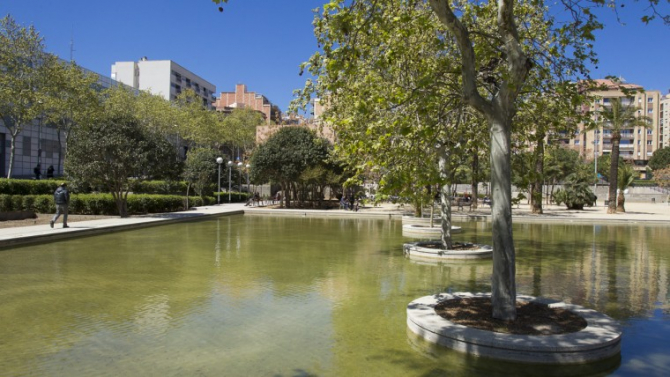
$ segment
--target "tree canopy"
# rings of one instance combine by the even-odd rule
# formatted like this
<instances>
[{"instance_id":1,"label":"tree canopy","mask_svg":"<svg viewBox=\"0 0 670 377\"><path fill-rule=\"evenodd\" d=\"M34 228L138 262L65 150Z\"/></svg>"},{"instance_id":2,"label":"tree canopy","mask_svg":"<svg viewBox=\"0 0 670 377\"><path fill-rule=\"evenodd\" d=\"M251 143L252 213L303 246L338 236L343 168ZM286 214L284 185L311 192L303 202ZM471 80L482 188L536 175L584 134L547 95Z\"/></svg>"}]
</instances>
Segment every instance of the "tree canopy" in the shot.
<instances>
[{"instance_id":1,"label":"tree canopy","mask_svg":"<svg viewBox=\"0 0 670 377\"><path fill-rule=\"evenodd\" d=\"M325 5L315 21L315 34L328 36L319 40L322 51L316 53L309 62L309 69L317 78L317 83L307 82L306 91L314 91L319 98L328 98L328 107L337 108L338 98L347 97L352 86L347 77L360 68L366 69L371 80L361 80L360 85L369 85L377 91L378 72L401 72L409 67L400 56L409 51L416 53L419 42L408 38L404 46L393 43L395 36L407 38L418 26L427 28L430 42L419 45L429 51L442 50L443 56L452 58L437 64L453 68L452 80L443 81L429 69L423 79L437 81L442 91L431 94L441 97L444 103L451 103L448 98L456 98L474 110L486 120L489 129L492 194L493 198L492 223L494 257L492 285L493 317L509 321L516 317L515 254L512 233L510 159L514 118L526 93L537 93L537 83L551 80L561 84L587 77L586 60L596 61L592 50L593 32L602 27L587 5L601 6L605 2L595 1L585 5L580 2L564 1L572 18L558 20L548 8L550 3L539 0L483 2L439 0L419 1L353 1L333 0ZM374 119L364 119L376 108L387 109L389 118L403 110L395 110L417 85L411 85L383 99L372 96L352 96L349 115L355 112L361 117L341 120L346 127L364 127L368 124L375 124ZM398 122L396 131L378 136L380 148L387 147L397 134L412 128L409 122ZM408 15L415 9L429 9L433 12L422 19L424 23L415 24L416 18ZM437 123L424 122L430 130ZM437 110L428 103L428 113ZM365 88L356 88L364 95ZM442 24L438 29L428 26ZM213 0L220 4L228 0Z\"/></svg>"},{"instance_id":2,"label":"tree canopy","mask_svg":"<svg viewBox=\"0 0 670 377\"><path fill-rule=\"evenodd\" d=\"M72 135L65 167L66 174L76 182L90 185L95 188L101 188L111 193L115 200L121 217L127 217L127 197L130 190L130 179L157 179L174 178L179 171L177 158L175 149L161 133L143 127L138 119L126 114L107 111L104 115L85 127L77 128Z\"/></svg>"},{"instance_id":3,"label":"tree canopy","mask_svg":"<svg viewBox=\"0 0 670 377\"><path fill-rule=\"evenodd\" d=\"M281 185L286 206L290 208L291 192L297 190L296 184L308 169L321 165L325 165L329 156L330 145L327 140L317 137L314 132L304 127L289 126L280 128L277 132L270 136L266 142L257 147L251 159L251 179L255 182L275 182Z\"/></svg>"},{"instance_id":4,"label":"tree canopy","mask_svg":"<svg viewBox=\"0 0 670 377\"><path fill-rule=\"evenodd\" d=\"M656 170L663 169L670 166L670 147L666 147L664 148L655 150L652 156L649 161L648 165L651 169Z\"/></svg>"},{"instance_id":5,"label":"tree canopy","mask_svg":"<svg viewBox=\"0 0 670 377\"><path fill-rule=\"evenodd\" d=\"M48 87L50 83L48 72L58 62L56 57L46 53L42 36L32 27L26 28L19 25L8 15L0 20L0 118L9 132L10 142L10 157L7 178L11 178L16 152L16 144L18 136L24 128L44 113Z\"/></svg>"}]
</instances>

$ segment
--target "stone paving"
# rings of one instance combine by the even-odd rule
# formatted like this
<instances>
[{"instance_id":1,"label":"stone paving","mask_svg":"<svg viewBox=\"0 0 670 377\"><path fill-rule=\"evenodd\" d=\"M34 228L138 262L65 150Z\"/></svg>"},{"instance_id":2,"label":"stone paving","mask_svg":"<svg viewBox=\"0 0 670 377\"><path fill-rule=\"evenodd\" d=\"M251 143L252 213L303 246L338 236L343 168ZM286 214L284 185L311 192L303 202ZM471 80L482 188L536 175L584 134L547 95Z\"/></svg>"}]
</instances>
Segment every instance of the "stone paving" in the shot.
<instances>
[{"instance_id":1,"label":"stone paving","mask_svg":"<svg viewBox=\"0 0 670 377\"><path fill-rule=\"evenodd\" d=\"M314 210L292 209L288 210L263 207L247 207L242 203L198 207L189 211L122 218L117 217L71 223L69 228L65 229L58 227L52 229L48 224L0 229L0 248L4 248L24 244L48 242L54 240L114 231L131 229L202 218L245 213L263 215L324 216L341 217L379 217L400 219L403 214L413 214L411 206L396 205L388 203L373 207L363 207L358 212L339 210ZM670 207L665 203L633 203L626 203L627 213L608 215L604 206L591 207L581 211L573 211L554 205L545 206L545 213L541 215L530 214L530 207L526 203L512 209L514 221L544 221L606 223L614 222L670 225ZM453 220L457 222L463 218L490 219L491 211L487 206L473 211L465 210L453 212Z\"/></svg>"}]
</instances>

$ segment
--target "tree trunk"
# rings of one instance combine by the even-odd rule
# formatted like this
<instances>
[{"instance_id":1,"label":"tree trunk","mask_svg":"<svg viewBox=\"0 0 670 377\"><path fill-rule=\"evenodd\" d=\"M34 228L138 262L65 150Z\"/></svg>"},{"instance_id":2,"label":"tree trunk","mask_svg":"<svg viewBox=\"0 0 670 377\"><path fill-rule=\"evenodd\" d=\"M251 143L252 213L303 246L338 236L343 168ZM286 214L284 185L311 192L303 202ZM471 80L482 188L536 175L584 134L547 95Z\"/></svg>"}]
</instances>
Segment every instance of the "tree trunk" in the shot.
<instances>
[{"instance_id":1,"label":"tree trunk","mask_svg":"<svg viewBox=\"0 0 670 377\"><path fill-rule=\"evenodd\" d=\"M616 211L619 212L626 213L624 205L625 201L624 192L622 191L621 190L618 194Z\"/></svg>"},{"instance_id":2,"label":"tree trunk","mask_svg":"<svg viewBox=\"0 0 670 377\"><path fill-rule=\"evenodd\" d=\"M473 201L472 199L471 204L470 211L478 209L478 184L479 162L479 158L477 148L472 155L472 167L471 165L472 172L471 189Z\"/></svg>"},{"instance_id":3,"label":"tree trunk","mask_svg":"<svg viewBox=\"0 0 670 377\"><path fill-rule=\"evenodd\" d=\"M16 145L16 138L18 134L14 134L13 132L10 132L10 156L7 174L7 179L11 179L15 157Z\"/></svg>"},{"instance_id":4,"label":"tree trunk","mask_svg":"<svg viewBox=\"0 0 670 377\"><path fill-rule=\"evenodd\" d=\"M418 198L416 197L415 196L413 205L414 207L414 216L417 217L423 217L422 205L423 205L422 201Z\"/></svg>"},{"instance_id":5,"label":"tree trunk","mask_svg":"<svg viewBox=\"0 0 670 377\"><path fill-rule=\"evenodd\" d=\"M620 137L620 133L617 131L613 131L611 140L612 142L612 149L610 165L609 188L609 199L607 214L616 214L617 201L617 184L619 152Z\"/></svg>"},{"instance_id":6,"label":"tree trunk","mask_svg":"<svg viewBox=\"0 0 670 377\"><path fill-rule=\"evenodd\" d=\"M535 161L535 172L533 172L534 179L531 188L530 196L532 213L537 214L543 214L542 201L542 192L544 152L544 135L538 135L537 142L537 147L534 155Z\"/></svg>"},{"instance_id":7,"label":"tree trunk","mask_svg":"<svg viewBox=\"0 0 670 377\"><path fill-rule=\"evenodd\" d=\"M116 203L119 214L119 216L123 218L127 218L128 216L127 205L127 195L125 198L122 193L117 191L112 191L112 195Z\"/></svg>"},{"instance_id":8,"label":"tree trunk","mask_svg":"<svg viewBox=\"0 0 670 377\"><path fill-rule=\"evenodd\" d=\"M503 120L494 118L490 120L491 146L491 168L493 256L492 294L493 318L505 320L514 320L516 316L515 254L512 231L511 176L510 141L511 127Z\"/></svg>"},{"instance_id":9,"label":"tree trunk","mask_svg":"<svg viewBox=\"0 0 670 377\"><path fill-rule=\"evenodd\" d=\"M449 155L446 149L446 147L442 146L439 151L439 174L445 183L441 187L440 199L441 229L442 229L441 236L442 247L446 250L452 249L451 224L451 200L452 192L450 182L450 171L448 164Z\"/></svg>"}]
</instances>

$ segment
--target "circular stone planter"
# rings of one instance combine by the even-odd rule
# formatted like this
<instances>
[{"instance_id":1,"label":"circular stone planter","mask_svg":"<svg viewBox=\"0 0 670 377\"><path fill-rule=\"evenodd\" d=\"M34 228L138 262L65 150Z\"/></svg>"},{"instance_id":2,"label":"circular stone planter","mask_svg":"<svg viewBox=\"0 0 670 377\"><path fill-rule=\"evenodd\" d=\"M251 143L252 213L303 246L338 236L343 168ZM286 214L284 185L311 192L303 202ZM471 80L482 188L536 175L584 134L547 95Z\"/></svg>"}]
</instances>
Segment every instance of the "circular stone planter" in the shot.
<instances>
[{"instance_id":1,"label":"circular stone planter","mask_svg":"<svg viewBox=\"0 0 670 377\"><path fill-rule=\"evenodd\" d=\"M448 250L440 249L442 243L438 240L432 241L424 241L405 243L403 247L404 254L411 259L426 260L436 261L437 260L462 259L476 259L491 258L493 249L492 247L488 245L461 243L455 243L458 244L463 244L477 247L476 249L460 250Z\"/></svg>"},{"instance_id":2,"label":"circular stone planter","mask_svg":"<svg viewBox=\"0 0 670 377\"><path fill-rule=\"evenodd\" d=\"M402 228L402 232L403 236L409 237L422 238L431 238L440 237L442 230L441 226L436 226L430 227L429 225L413 224L403 224ZM462 227L451 225L451 233L459 233L462 231Z\"/></svg>"},{"instance_id":3,"label":"circular stone planter","mask_svg":"<svg viewBox=\"0 0 670 377\"><path fill-rule=\"evenodd\" d=\"M434 307L440 301L466 297L490 297L490 294L455 293L451 294L443 294L422 297L411 302L407 308L407 323L410 330L430 342L439 344L465 353L517 362L548 364L574 364L591 362L608 358L620 353L621 330L616 322L608 316L580 306L548 301L528 296L517 295L517 300L541 302L554 307L560 307L576 313L587 321L587 327L575 333L552 335L518 335L498 333L459 325L443 318L435 312Z\"/></svg>"},{"instance_id":4,"label":"circular stone planter","mask_svg":"<svg viewBox=\"0 0 670 377\"><path fill-rule=\"evenodd\" d=\"M402 224L405 225L413 224L424 225L430 225L430 217L421 217L409 216L406 215L402 216ZM441 224L441 217L433 217L433 225L437 225Z\"/></svg>"}]
</instances>

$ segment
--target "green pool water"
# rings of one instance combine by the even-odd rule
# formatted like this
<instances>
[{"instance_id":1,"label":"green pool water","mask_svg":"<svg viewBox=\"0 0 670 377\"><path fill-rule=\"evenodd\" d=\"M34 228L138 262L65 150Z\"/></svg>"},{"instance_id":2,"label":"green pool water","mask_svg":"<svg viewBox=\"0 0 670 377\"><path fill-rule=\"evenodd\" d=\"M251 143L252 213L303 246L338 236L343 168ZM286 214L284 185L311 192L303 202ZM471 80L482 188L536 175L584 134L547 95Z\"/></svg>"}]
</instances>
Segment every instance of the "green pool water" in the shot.
<instances>
[{"instance_id":1,"label":"green pool water","mask_svg":"<svg viewBox=\"0 0 670 377\"><path fill-rule=\"evenodd\" d=\"M670 375L670 227L634 225L603 225L515 224L518 293L554 298L602 311L623 324L622 357L584 366L548 367L508 363L469 356L429 344L407 332L405 306L417 297L445 291L490 291L491 261L425 264L404 258L402 250L403 236L400 220L269 217L239 215L4 250L0 250L0 376L406 376L585 375ZM463 232L455 235L456 240L490 243L490 228L487 222L462 222Z\"/></svg>"}]
</instances>

